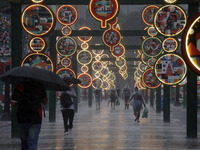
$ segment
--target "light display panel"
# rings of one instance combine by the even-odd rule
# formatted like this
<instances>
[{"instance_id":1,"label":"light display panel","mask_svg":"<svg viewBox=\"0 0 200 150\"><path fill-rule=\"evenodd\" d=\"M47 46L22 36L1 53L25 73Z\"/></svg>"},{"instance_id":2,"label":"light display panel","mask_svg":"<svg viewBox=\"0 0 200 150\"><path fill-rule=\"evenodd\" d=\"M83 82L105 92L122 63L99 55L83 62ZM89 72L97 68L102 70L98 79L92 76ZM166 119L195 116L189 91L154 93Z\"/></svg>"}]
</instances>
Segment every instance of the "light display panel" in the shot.
<instances>
[{"instance_id":1,"label":"light display panel","mask_svg":"<svg viewBox=\"0 0 200 150\"><path fill-rule=\"evenodd\" d=\"M76 23L77 17L77 12L75 8L73 6L69 5L62 5L57 11L57 18L59 22L63 25L69 25L74 24L75 21Z\"/></svg>"},{"instance_id":2,"label":"light display panel","mask_svg":"<svg viewBox=\"0 0 200 150\"><path fill-rule=\"evenodd\" d=\"M164 84L170 85L174 85L179 83L185 78L187 70L186 64L183 59L179 56L175 54L165 54L158 59L155 64L155 74L159 81L163 83Z\"/></svg>"},{"instance_id":3,"label":"light display panel","mask_svg":"<svg viewBox=\"0 0 200 150\"><path fill-rule=\"evenodd\" d=\"M102 28L106 28L107 27L107 23L108 21L113 19L117 14L118 12L118 4L117 0L102 1L96 0L91 0L89 5L89 9L93 17L98 20L101 21L101 26Z\"/></svg>"},{"instance_id":4,"label":"light display panel","mask_svg":"<svg viewBox=\"0 0 200 150\"><path fill-rule=\"evenodd\" d=\"M62 66L66 68L70 66L72 62L70 58L66 57L64 57L61 61Z\"/></svg>"},{"instance_id":5,"label":"light display panel","mask_svg":"<svg viewBox=\"0 0 200 150\"><path fill-rule=\"evenodd\" d=\"M157 11L157 12L155 16L154 23L155 26L158 32L165 36L175 36L182 32L186 25L187 21L187 17L184 11L179 6L173 5L166 5L162 7Z\"/></svg>"},{"instance_id":6,"label":"light display panel","mask_svg":"<svg viewBox=\"0 0 200 150\"><path fill-rule=\"evenodd\" d=\"M176 39L174 38L168 38L164 40L162 45L164 50L167 52L175 52L173 51L177 50L178 46L178 43Z\"/></svg>"},{"instance_id":7,"label":"light display panel","mask_svg":"<svg viewBox=\"0 0 200 150\"><path fill-rule=\"evenodd\" d=\"M54 16L52 11L46 6L39 4L34 4L27 7L23 10L21 20L22 26L26 32L32 35L37 36L43 36L50 32L52 30L54 23Z\"/></svg>"},{"instance_id":8,"label":"light display panel","mask_svg":"<svg viewBox=\"0 0 200 150\"><path fill-rule=\"evenodd\" d=\"M89 42L92 38L92 36L78 36L78 39L82 42ZM92 30L88 27L82 27L78 30Z\"/></svg>"},{"instance_id":9,"label":"light display panel","mask_svg":"<svg viewBox=\"0 0 200 150\"><path fill-rule=\"evenodd\" d=\"M39 53L30 53L32 54L28 54L27 57L26 55L22 61L21 66L28 66L42 68L47 70L52 71L54 70L53 63L49 56L45 55L47 54Z\"/></svg>"},{"instance_id":10,"label":"light display panel","mask_svg":"<svg viewBox=\"0 0 200 150\"><path fill-rule=\"evenodd\" d=\"M144 22L145 23L150 26L153 26L154 24L153 20L154 22L154 17L156 13L159 8L158 6L154 5L150 5L148 6L143 10L142 14L142 18Z\"/></svg>"},{"instance_id":11,"label":"light display panel","mask_svg":"<svg viewBox=\"0 0 200 150\"><path fill-rule=\"evenodd\" d=\"M31 39L29 43L29 46L32 51L37 52L41 52L45 49L46 45L45 41L43 41L45 40L39 37L35 37Z\"/></svg>"},{"instance_id":12,"label":"light display panel","mask_svg":"<svg viewBox=\"0 0 200 150\"><path fill-rule=\"evenodd\" d=\"M181 48L183 52L184 56L185 59L191 68L199 75L200 75L200 41L200 21L199 23L200 17L200 13L198 13L189 23L184 31L182 43L182 48Z\"/></svg>"},{"instance_id":13,"label":"light display panel","mask_svg":"<svg viewBox=\"0 0 200 150\"><path fill-rule=\"evenodd\" d=\"M71 35L72 31L72 28L71 27L66 25L67 26L63 26L61 30L61 32L64 36L68 36Z\"/></svg>"},{"instance_id":14,"label":"light display panel","mask_svg":"<svg viewBox=\"0 0 200 150\"><path fill-rule=\"evenodd\" d=\"M150 37L146 39L145 39L142 44L142 50L145 55L149 57L155 57L159 55L162 51L162 43L160 39L155 37Z\"/></svg>"},{"instance_id":15,"label":"light display panel","mask_svg":"<svg viewBox=\"0 0 200 150\"><path fill-rule=\"evenodd\" d=\"M92 60L92 56L91 52L90 52L87 50L82 50L77 54L77 58L78 62L82 65L86 65L90 64Z\"/></svg>"},{"instance_id":16,"label":"light display panel","mask_svg":"<svg viewBox=\"0 0 200 150\"><path fill-rule=\"evenodd\" d=\"M82 73L76 78L78 79L82 82L81 83L77 85L80 86L82 88L87 88L91 86L92 82L92 77L87 73Z\"/></svg>"},{"instance_id":17,"label":"light display panel","mask_svg":"<svg viewBox=\"0 0 200 150\"><path fill-rule=\"evenodd\" d=\"M159 87L161 85L161 81L160 83L159 81L156 77L153 69L148 69L143 73L142 80L145 86L152 89L155 88Z\"/></svg>"}]
</instances>

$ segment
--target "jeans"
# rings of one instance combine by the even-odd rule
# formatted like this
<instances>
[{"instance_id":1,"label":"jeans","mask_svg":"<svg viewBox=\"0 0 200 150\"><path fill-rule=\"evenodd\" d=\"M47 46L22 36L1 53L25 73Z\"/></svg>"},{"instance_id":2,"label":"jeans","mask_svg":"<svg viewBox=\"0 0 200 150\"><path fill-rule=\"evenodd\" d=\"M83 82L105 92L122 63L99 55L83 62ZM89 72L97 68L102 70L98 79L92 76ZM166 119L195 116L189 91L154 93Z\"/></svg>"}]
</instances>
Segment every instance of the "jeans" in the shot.
<instances>
[{"instance_id":1,"label":"jeans","mask_svg":"<svg viewBox=\"0 0 200 150\"><path fill-rule=\"evenodd\" d=\"M65 131L63 132L67 132L70 128L70 131L73 127L74 112L74 110L70 109L65 109L61 110L63 118L64 123L64 127Z\"/></svg>"},{"instance_id":2,"label":"jeans","mask_svg":"<svg viewBox=\"0 0 200 150\"><path fill-rule=\"evenodd\" d=\"M21 150L37 150L38 141L39 137L39 135L41 128L41 124L24 123L23 123L22 123L18 125L20 126L19 127L21 142Z\"/></svg>"}]
</instances>

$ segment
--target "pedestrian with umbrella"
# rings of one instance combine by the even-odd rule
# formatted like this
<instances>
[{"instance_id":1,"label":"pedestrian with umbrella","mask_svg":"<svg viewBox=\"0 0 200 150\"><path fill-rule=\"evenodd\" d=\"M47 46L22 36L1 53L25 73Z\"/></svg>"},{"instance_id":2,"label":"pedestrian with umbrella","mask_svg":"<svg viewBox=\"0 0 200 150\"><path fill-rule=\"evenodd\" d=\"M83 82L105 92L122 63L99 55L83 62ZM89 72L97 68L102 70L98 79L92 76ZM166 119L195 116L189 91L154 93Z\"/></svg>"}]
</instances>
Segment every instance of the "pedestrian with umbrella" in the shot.
<instances>
[{"instance_id":1,"label":"pedestrian with umbrella","mask_svg":"<svg viewBox=\"0 0 200 150\"><path fill-rule=\"evenodd\" d=\"M12 97L11 103L13 107L17 107L17 112L16 114L18 122L21 142L21 150L37 150L37 147L42 120L42 104L47 105L47 99L46 90L51 90L56 91L65 90L69 89L67 85L63 83L62 79L59 76L52 72L34 67L23 67L17 67L10 70L1 75L0 79L5 82L16 85Z\"/></svg>"}]
</instances>

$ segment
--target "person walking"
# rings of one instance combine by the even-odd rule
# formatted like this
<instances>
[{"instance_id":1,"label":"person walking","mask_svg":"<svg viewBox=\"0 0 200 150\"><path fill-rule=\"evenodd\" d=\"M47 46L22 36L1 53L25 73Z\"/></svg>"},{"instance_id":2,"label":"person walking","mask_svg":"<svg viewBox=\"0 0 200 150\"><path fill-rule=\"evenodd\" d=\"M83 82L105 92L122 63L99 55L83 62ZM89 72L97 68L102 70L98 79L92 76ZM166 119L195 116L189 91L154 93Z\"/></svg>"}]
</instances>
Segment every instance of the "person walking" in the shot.
<instances>
[{"instance_id":1,"label":"person walking","mask_svg":"<svg viewBox=\"0 0 200 150\"><path fill-rule=\"evenodd\" d=\"M42 117L42 104L46 105L47 103L47 97L45 89L42 84L36 81L32 81L26 77L25 81L22 82L16 86L13 93L11 103L12 107L17 107L17 114L16 112L19 128L19 130L21 142L21 150L37 150L39 135L41 129Z\"/></svg>"},{"instance_id":2,"label":"person walking","mask_svg":"<svg viewBox=\"0 0 200 150\"><path fill-rule=\"evenodd\" d=\"M70 90L64 91L61 93L60 98L61 109L64 125L64 135L68 135L71 131L73 127L74 113L75 115L74 108L74 98L76 98L76 94L74 88L71 87Z\"/></svg>"},{"instance_id":3,"label":"person walking","mask_svg":"<svg viewBox=\"0 0 200 150\"><path fill-rule=\"evenodd\" d=\"M96 103L96 110L100 110L100 104L102 96L102 90L99 88L98 88L94 90L95 99Z\"/></svg>"},{"instance_id":4,"label":"person walking","mask_svg":"<svg viewBox=\"0 0 200 150\"><path fill-rule=\"evenodd\" d=\"M140 113L142 108L142 104L143 104L145 108L145 105L142 94L139 92L137 87L135 87L135 90L131 97L130 96L129 103L133 98L133 111L136 118L135 117L135 121L140 122L139 117L140 119Z\"/></svg>"},{"instance_id":5,"label":"person walking","mask_svg":"<svg viewBox=\"0 0 200 150\"><path fill-rule=\"evenodd\" d=\"M123 91L123 97L124 101L125 109L129 109L129 101L132 91L131 93L131 89L128 84L128 82L123 89L122 93Z\"/></svg>"},{"instance_id":6,"label":"person walking","mask_svg":"<svg viewBox=\"0 0 200 150\"><path fill-rule=\"evenodd\" d=\"M110 98L111 106L111 110L115 110L115 105L117 96L117 92L115 88L112 88L110 91Z\"/></svg>"}]
</instances>

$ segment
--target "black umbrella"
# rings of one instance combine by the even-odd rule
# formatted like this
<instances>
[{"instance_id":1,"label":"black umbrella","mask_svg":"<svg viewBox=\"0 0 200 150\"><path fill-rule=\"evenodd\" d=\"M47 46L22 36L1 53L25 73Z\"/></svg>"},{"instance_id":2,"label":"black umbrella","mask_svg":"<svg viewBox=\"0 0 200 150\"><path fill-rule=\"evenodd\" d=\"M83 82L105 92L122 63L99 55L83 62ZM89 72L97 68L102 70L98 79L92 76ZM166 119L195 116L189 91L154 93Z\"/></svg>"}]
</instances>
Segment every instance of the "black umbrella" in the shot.
<instances>
[{"instance_id":1,"label":"black umbrella","mask_svg":"<svg viewBox=\"0 0 200 150\"><path fill-rule=\"evenodd\" d=\"M71 76L69 77L63 77L64 82L68 85L73 84L80 84L82 82L80 80L75 78Z\"/></svg>"},{"instance_id":2,"label":"black umbrella","mask_svg":"<svg viewBox=\"0 0 200 150\"><path fill-rule=\"evenodd\" d=\"M24 66L22 67L16 67L6 72L1 75L0 74L0 79L5 82L16 85L25 80L25 78L28 78L39 82L43 84L46 90L54 91L58 91L67 90L69 89L68 85L64 82L63 82L62 78L61 78L55 73L47 70L34 67L30 67Z\"/></svg>"}]
</instances>

